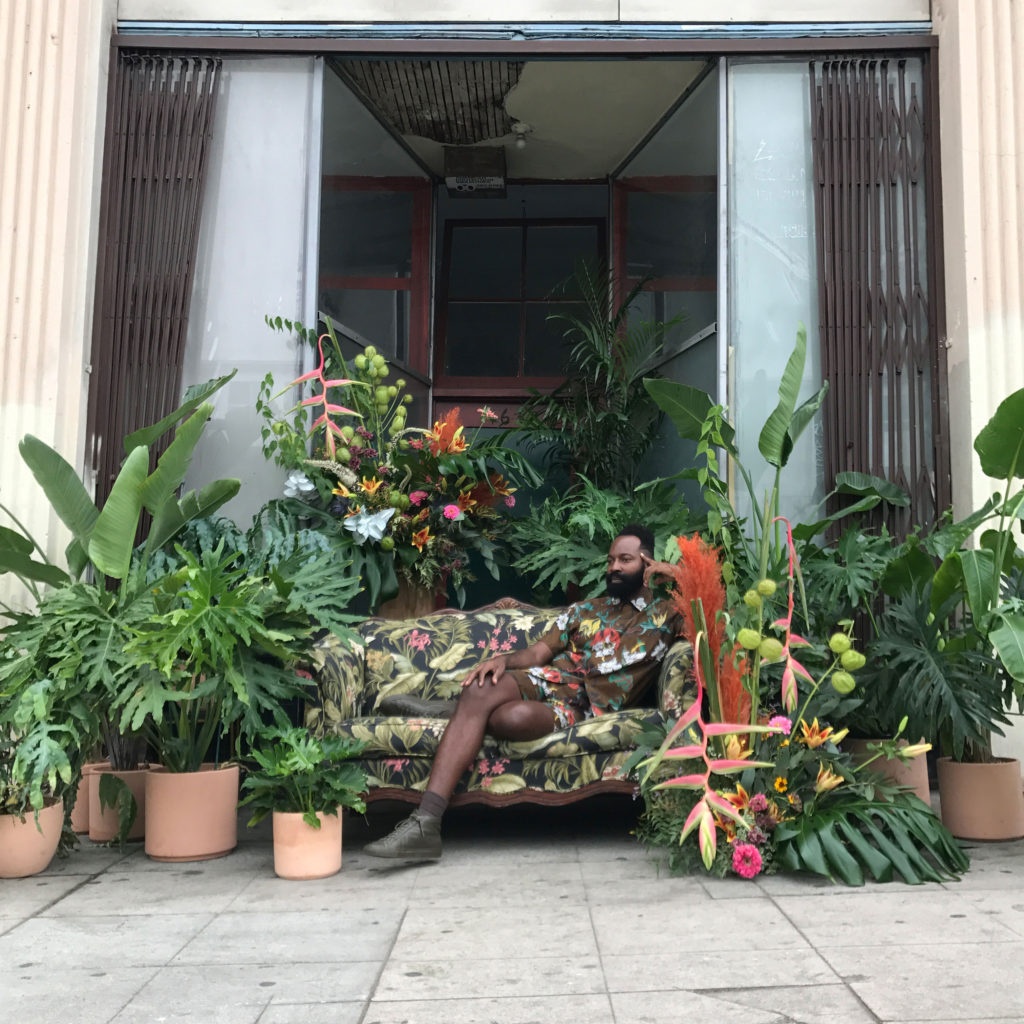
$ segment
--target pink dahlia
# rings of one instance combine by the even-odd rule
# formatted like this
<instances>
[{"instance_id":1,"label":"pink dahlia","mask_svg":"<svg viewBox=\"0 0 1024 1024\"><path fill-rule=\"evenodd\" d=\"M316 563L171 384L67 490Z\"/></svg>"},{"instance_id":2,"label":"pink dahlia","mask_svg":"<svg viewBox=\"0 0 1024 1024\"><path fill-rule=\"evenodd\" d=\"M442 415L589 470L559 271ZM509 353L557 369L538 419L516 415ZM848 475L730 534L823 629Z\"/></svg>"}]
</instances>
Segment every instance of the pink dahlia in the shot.
<instances>
[{"instance_id":1,"label":"pink dahlia","mask_svg":"<svg viewBox=\"0 0 1024 1024\"><path fill-rule=\"evenodd\" d=\"M778 715L771 718L768 723L769 727L780 728L787 736L792 730L792 721L787 717L782 715Z\"/></svg>"},{"instance_id":2,"label":"pink dahlia","mask_svg":"<svg viewBox=\"0 0 1024 1024\"><path fill-rule=\"evenodd\" d=\"M747 879L752 879L761 871L762 865L761 854L753 844L747 843L739 843L734 846L732 866L734 872Z\"/></svg>"},{"instance_id":3,"label":"pink dahlia","mask_svg":"<svg viewBox=\"0 0 1024 1024\"><path fill-rule=\"evenodd\" d=\"M461 511L458 505L450 504L444 507L443 513L446 519L453 520L459 518Z\"/></svg>"},{"instance_id":4,"label":"pink dahlia","mask_svg":"<svg viewBox=\"0 0 1024 1024\"><path fill-rule=\"evenodd\" d=\"M762 813L768 809L768 802L766 796L760 792L750 797L748 806L751 812L756 813Z\"/></svg>"}]
</instances>

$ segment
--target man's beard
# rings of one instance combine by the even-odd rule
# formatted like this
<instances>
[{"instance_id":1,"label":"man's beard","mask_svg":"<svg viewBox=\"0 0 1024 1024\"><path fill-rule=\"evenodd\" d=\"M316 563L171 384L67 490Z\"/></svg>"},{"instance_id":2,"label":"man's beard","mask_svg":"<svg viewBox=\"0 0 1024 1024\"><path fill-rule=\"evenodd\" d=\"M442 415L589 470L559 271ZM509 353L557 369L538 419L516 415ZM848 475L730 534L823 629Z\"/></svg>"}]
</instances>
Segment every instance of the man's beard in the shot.
<instances>
[{"instance_id":1,"label":"man's beard","mask_svg":"<svg viewBox=\"0 0 1024 1024\"><path fill-rule=\"evenodd\" d=\"M629 599L642 589L643 583L643 568L637 572L632 574L618 572L606 574L606 589L609 597L624 599Z\"/></svg>"}]
</instances>

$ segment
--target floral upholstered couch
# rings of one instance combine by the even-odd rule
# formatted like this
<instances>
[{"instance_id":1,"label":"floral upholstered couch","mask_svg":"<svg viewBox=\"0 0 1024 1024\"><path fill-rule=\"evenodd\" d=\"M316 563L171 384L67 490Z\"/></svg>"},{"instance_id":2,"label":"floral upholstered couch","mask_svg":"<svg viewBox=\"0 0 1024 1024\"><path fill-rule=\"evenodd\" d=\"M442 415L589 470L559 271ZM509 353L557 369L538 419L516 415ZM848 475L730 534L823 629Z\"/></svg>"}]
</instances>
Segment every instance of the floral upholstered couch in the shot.
<instances>
[{"instance_id":1,"label":"floral upholstered couch","mask_svg":"<svg viewBox=\"0 0 1024 1024\"><path fill-rule=\"evenodd\" d=\"M332 635L317 644L312 657L316 692L306 714L306 725L318 735L338 734L367 742L361 761L369 777L369 798L415 801L426 786L436 748L447 722L443 719L384 716L376 709L385 696L407 693L430 699L455 699L461 691L461 681L473 666L493 653L528 647L547 632L561 609L539 609L509 600L471 612L447 610L411 620L368 619L358 628L364 645L352 650ZM487 736L472 767L461 778L451 802L501 804L521 802L563 804L600 792L632 793L634 784L618 774L645 723L660 723L679 714L692 700L689 644L680 640L669 649L657 680L647 695L650 706L612 712L530 742L499 741Z\"/></svg>"}]
</instances>

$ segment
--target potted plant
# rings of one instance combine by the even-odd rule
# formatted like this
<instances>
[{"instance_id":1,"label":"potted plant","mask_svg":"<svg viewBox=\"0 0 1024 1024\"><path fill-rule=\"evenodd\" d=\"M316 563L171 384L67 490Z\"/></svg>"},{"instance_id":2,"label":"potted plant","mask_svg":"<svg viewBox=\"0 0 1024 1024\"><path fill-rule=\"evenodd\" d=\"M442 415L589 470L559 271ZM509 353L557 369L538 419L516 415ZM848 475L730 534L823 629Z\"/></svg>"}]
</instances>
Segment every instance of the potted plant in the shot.
<instances>
[{"instance_id":1,"label":"potted plant","mask_svg":"<svg viewBox=\"0 0 1024 1024\"><path fill-rule=\"evenodd\" d=\"M205 400L231 379L233 373L188 390L182 405L158 423L131 434L124 442L126 457L102 508L98 508L72 467L52 448L29 434L19 443L20 454L73 537L66 550L67 572L49 561L38 544L8 509L4 509L19 529L0 528L0 571L18 575L38 602L34 611L15 614L9 632L19 651L1 673L5 684L17 689L55 675L63 679L79 676L100 726L91 746L101 738L110 761L109 774L136 772L135 793L143 793L139 761L140 737L118 730L112 711L117 695L133 667L125 652L129 640L155 610L149 561L193 519L210 514L238 492L239 480L224 479L178 497L193 452L214 408ZM90 783L90 836L99 839L122 838L134 822L140 834L145 815L127 785L98 774ZM173 438L150 472L150 447L173 428ZM149 522L143 543L136 549L136 539L145 516ZM115 813L102 820L103 804L115 805Z\"/></svg>"},{"instance_id":2,"label":"potted plant","mask_svg":"<svg viewBox=\"0 0 1024 1024\"><path fill-rule=\"evenodd\" d=\"M260 767L247 775L242 788L248 792L239 805L251 805L253 812L248 824L253 827L269 813L273 814L274 870L279 877L297 880L327 877L340 870L342 859L342 830L341 807L350 807L360 812L365 811L366 773L350 760L361 752L365 744L339 737L314 738L304 727L264 731L251 755Z\"/></svg>"},{"instance_id":3,"label":"potted plant","mask_svg":"<svg viewBox=\"0 0 1024 1024\"><path fill-rule=\"evenodd\" d=\"M920 541L914 538L903 555L891 564L883 582L893 601L880 622L876 648L893 701L910 715L910 736L920 731L929 739L938 739L944 755L937 762L943 820L954 834L964 838L1005 839L1024 836L1024 803L1018 759L993 756L990 737L1008 723L1004 710L1015 695L1019 705L1024 693L1024 557L1015 537L1024 503L1024 489L1011 496L1014 480L1024 477L1024 392L1023 388L1004 400L974 442L984 474L1005 484L981 509L959 522L946 521ZM965 546L977 534L977 547Z\"/></svg>"},{"instance_id":4,"label":"potted plant","mask_svg":"<svg viewBox=\"0 0 1024 1024\"><path fill-rule=\"evenodd\" d=\"M296 673L313 628L323 626L345 632L345 608L360 587L333 550L310 555L300 550L271 568L239 551L226 552L224 542L197 554L176 545L181 565L153 587L154 610L125 647L135 671L125 678L114 701L120 727L145 736L161 765L146 776L146 853L155 860L207 860L227 854L237 843L236 811L239 783L238 746L250 741L270 721L282 727L289 724L284 704L305 695L305 680Z\"/></svg>"}]
</instances>

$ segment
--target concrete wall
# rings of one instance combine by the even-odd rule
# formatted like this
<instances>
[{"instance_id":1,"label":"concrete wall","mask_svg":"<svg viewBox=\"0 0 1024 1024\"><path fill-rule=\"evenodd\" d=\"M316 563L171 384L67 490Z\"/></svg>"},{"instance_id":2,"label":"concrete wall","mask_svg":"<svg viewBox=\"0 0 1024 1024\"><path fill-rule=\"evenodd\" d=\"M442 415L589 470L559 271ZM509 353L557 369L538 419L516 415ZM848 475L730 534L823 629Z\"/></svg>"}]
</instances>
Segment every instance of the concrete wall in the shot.
<instances>
[{"instance_id":1,"label":"concrete wall","mask_svg":"<svg viewBox=\"0 0 1024 1024\"><path fill-rule=\"evenodd\" d=\"M119 0L118 15L121 20L229 22L501 22L615 22L720 23L901 22L929 19L929 0L789 0L768 6L764 0L722 0L714 5L702 0L503 0L499 17L488 17L488 8L470 0L349 0L343 6L335 0L297 0L288 4L277 0Z\"/></svg>"},{"instance_id":2,"label":"concrete wall","mask_svg":"<svg viewBox=\"0 0 1024 1024\"><path fill-rule=\"evenodd\" d=\"M50 515L48 502L21 462L15 442L29 432L55 446L73 465L81 462L87 387L85 367L89 352L109 40L116 12L116 0L5 0L0 5L0 357L0 501L12 509L54 558L67 542L61 525ZM12 596L15 590L0 576L0 601ZM1 512L0 524L10 525Z\"/></svg>"}]
</instances>

